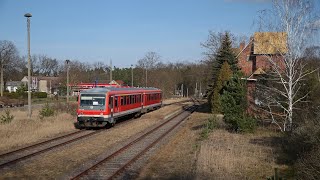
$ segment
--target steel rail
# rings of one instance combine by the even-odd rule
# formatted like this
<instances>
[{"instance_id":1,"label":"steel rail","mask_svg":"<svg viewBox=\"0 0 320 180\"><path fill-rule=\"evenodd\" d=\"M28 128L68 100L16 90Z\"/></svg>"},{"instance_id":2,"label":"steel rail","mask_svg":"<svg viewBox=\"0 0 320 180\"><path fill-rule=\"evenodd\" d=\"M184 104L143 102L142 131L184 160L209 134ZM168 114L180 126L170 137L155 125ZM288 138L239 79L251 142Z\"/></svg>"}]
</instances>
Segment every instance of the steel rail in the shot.
<instances>
[{"instance_id":1,"label":"steel rail","mask_svg":"<svg viewBox=\"0 0 320 180\"><path fill-rule=\"evenodd\" d=\"M10 165L14 164L18 162L32 157L43 153L59 147L66 145L79 140L93 135L101 132L105 130L99 130L88 134L86 134L82 136L64 142L44 149L39 151L37 151L33 153L20 157L13 160L11 160L2 164L0 164L0 169L1 169Z\"/></svg>"},{"instance_id":2,"label":"steel rail","mask_svg":"<svg viewBox=\"0 0 320 180\"><path fill-rule=\"evenodd\" d=\"M124 171L126 168L132 164L139 158L144 154L151 148L155 145L169 133L174 129L181 123L183 122L185 118L184 118L179 121L173 126L168 130L165 132L149 145L144 149L137 155L121 167L112 175L108 178L110 180L114 178Z\"/></svg>"},{"instance_id":3,"label":"steel rail","mask_svg":"<svg viewBox=\"0 0 320 180\"><path fill-rule=\"evenodd\" d=\"M148 135L152 133L158 129L162 127L175 118L185 112L192 107L194 107L194 105L190 107L175 115L166 121L162 123L156 127L147 132L142 135L124 146L102 160L93 165L75 176L70 179L79 179L98 167L102 164L117 156L118 155L123 152L130 147L144 138ZM160 139L164 137L167 133L164 133L161 138L158 138L157 142L153 142L152 144L154 144L152 146L148 146L148 149L138 154L142 154L140 156L145 152L151 147L157 143ZM185 118L184 118L178 122L174 127L170 128L171 130L167 132L169 133L171 131L182 122ZM121 168L122 170L118 169L119 173L120 172L125 169L129 164L127 165L126 163L125 167ZM132 160L133 163L136 160ZM140 157L135 158L136 159ZM113 174L112 177L114 176Z\"/></svg>"},{"instance_id":4,"label":"steel rail","mask_svg":"<svg viewBox=\"0 0 320 180\"><path fill-rule=\"evenodd\" d=\"M23 151L29 149L34 148L34 147L49 143L53 141L54 141L70 136L80 133L85 132L81 130L79 131L74 132L64 135L51 139L38 143L25 147L12 151L5 153L0 155L0 159L4 157L5 156L11 155L15 153Z\"/></svg>"}]
</instances>

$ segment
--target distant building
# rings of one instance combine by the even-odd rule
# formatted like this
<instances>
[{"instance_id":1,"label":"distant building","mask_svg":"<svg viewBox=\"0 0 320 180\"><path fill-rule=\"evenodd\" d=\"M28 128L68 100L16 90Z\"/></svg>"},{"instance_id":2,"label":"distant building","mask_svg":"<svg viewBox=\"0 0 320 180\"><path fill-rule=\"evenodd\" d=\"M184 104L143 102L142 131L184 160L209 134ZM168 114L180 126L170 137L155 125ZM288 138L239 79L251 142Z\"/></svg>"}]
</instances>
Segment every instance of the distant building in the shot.
<instances>
[{"instance_id":1,"label":"distant building","mask_svg":"<svg viewBox=\"0 0 320 180\"><path fill-rule=\"evenodd\" d=\"M7 89L10 93L12 92L16 92L18 88L22 86L24 83L20 81L8 81L6 84L6 91Z\"/></svg>"},{"instance_id":2,"label":"distant building","mask_svg":"<svg viewBox=\"0 0 320 180\"><path fill-rule=\"evenodd\" d=\"M73 84L69 84L69 85L71 88L71 95L75 96L79 95L80 91L87 89L89 89L99 87L108 87L112 86L117 87L121 86L122 87L128 87L130 86L126 86L124 82L121 80L113 80L109 83L83 83Z\"/></svg>"},{"instance_id":3,"label":"distant building","mask_svg":"<svg viewBox=\"0 0 320 180\"><path fill-rule=\"evenodd\" d=\"M253 37L251 37L249 42L246 45L244 41L240 43L239 52L237 56L238 58L238 65L246 76L247 77L253 78L257 75L267 71L270 69L271 65L268 58L272 57L280 66L284 67L282 54L285 54L287 51L286 45L287 41L286 42L287 37L286 33L278 32L256 32Z\"/></svg>"},{"instance_id":4,"label":"distant building","mask_svg":"<svg viewBox=\"0 0 320 180\"><path fill-rule=\"evenodd\" d=\"M248 109L253 108L253 104L258 104L256 103L260 101L254 97L254 92L256 87L256 83L260 76L266 74L267 70L268 72L272 66L272 65L268 58L272 58L275 63L283 70L285 66L283 60L283 56L287 51L287 34L282 32L256 32L247 44L241 41L237 57L238 59L238 65L241 69L245 76L244 80L247 80L247 99L250 107Z\"/></svg>"},{"instance_id":5,"label":"distant building","mask_svg":"<svg viewBox=\"0 0 320 180\"><path fill-rule=\"evenodd\" d=\"M59 77L49 77L43 76L45 77L39 76L32 76L31 79L31 86L30 86L32 91L39 92L45 92L49 94L57 94L59 85ZM20 81L26 84L28 84L28 77L26 76Z\"/></svg>"}]
</instances>

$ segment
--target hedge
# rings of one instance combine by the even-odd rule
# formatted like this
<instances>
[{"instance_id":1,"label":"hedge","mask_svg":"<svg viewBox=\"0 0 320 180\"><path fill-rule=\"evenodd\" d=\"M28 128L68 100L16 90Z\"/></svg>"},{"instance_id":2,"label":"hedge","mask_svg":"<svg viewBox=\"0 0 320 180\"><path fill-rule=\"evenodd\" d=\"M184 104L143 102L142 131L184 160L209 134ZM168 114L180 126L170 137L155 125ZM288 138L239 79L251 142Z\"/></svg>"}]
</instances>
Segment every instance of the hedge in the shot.
<instances>
[{"instance_id":1,"label":"hedge","mask_svg":"<svg viewBox=\"0 0 320 180\"><path fill-rule=\"evenodd\" d=\"M26 99L28 97L28 93L26 92L23 93L23 94L15 92L10 92L12 93L6 92L4 92L4 96L5 96L12 99L17 99L22 98ZM32 98L47 98L47 93L45 92L32 92L31 94Z\"/></svg>"}]
</instances>

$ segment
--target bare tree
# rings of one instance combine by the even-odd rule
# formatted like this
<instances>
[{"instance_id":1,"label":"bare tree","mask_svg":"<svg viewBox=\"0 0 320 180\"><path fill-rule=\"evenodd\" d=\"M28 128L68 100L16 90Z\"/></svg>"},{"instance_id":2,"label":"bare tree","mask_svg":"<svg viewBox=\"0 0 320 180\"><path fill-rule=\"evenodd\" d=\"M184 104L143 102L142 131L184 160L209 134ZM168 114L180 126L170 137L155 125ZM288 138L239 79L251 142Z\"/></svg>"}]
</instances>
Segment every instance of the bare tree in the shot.
<instances>
[{"instance_id":1,"label":"bare tree","mask_svg":"<svg viewBox=\"0 0 320 180\"><path fill-rule=\"evenodd\" d=\"M38 58L39 74L46 76L57 76L58 74L58 61L56 59L50 58L45 55L39 55Z\"/></svg>"},{"instance_id":2,"label":"bare tree","mask_svg":"<svg viewBox=\"0 0 320 180\"><path fill-rule=\"evenodd\" d=\"M137 66L144 69L145 71L145 85L147 88L148 84L148 71L151 69L155 68L156 66L160 61L160 55L159 55L155 52L147 52L144 58L143 58L139 60L138 59L138 64Z\"/></svg>"},{"instance_id":3,"label":"bare tree","mask_svg":"<svg viewBox=\"0 0 320 180\"><path fill-rule=\"evenodd\" d=\"M266 28L267 31L280 32L282 34L277 33L267 35L264 37L259 37L260 41L255 41L255 47L263 48L266 53L263 53L270 64L270 68L267 77L267 84L261 85L259 86L261 91L260 96L263 105L274 123L279 127L281 131L290 131L292 128L294 114L296 105L304 100L308 94L299 94L300 91L303 86L302 82L307 75L314 71L305 71L305 64L303 61L302 56L307 43L309 43L313 34L318 27L315 26L316 22L315 13L312 8L313 6L312 1L304 0L274 0L272 10L262 12L261 19L260 28ZM271 51L275 53L268 53Z\"/></svg>"},{"instance_id":4,"label":"bare tree","mask_svg":"<svg viewBox=\"0 0 320 180\"><path fill-rule=\"evenodd\" d=\"M13 42L4 40L5 41L0 41L0 64L1 82L0 88L1 94L2 97L3 95L4 88L3 71L5 66L8 66L15 57L17 55L17 51L16 47Z\"/></svg>"}]
</instances>

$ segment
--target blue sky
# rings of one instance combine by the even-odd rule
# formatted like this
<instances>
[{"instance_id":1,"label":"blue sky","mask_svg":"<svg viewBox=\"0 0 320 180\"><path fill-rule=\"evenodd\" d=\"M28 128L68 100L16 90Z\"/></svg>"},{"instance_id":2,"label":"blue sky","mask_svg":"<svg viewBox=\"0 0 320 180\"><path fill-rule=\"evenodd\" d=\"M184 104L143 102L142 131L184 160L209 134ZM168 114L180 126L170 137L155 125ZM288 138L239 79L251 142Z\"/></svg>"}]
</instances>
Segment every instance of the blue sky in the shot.
<instances>
[{"instance_id":1,"label":"blue sky","mask_svg":"<svg viewBox=\"0 0 320 180\"><path fill-rule=\"evenodd\" d=\"M21 55L26 55L27 49L26 19L23 15L28 12L32 13L31 24L31 54L44 54L62 60L68 59L86 62L104 61L109 62L110 58L116 67L127 67L135 63L149 51L155 51L160 55L163 62L187 61L192 62L203 58L203 49L199 44L207 39L209 30L220 31L228 30L237 35L243 35L250 36L255 30L253 23L258 11L270 7L270 1L266 0L162 0L90 0L57 0L53 1L33 0L24 1L16 0L0 0L0 40L9 40L15 43Z\"/></svg>"}]
</instances>

